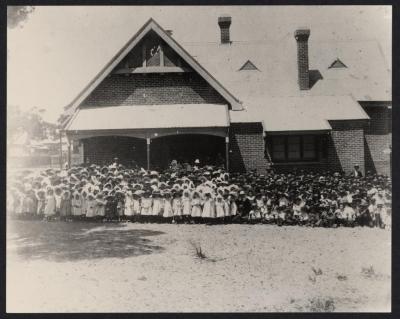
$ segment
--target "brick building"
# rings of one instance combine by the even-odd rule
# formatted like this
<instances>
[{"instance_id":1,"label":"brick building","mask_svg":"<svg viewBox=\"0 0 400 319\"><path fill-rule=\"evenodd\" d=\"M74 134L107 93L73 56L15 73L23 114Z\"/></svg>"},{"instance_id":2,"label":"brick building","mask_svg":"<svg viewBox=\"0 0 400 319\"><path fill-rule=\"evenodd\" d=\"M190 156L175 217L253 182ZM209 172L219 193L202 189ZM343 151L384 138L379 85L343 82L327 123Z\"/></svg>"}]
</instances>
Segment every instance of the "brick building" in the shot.
<instances>
[{"instance_id":1,"label":"brick building","mask_svg":"<svg viewBox=\"0 0 400 319\"><path fill-rule=\"evenodd\" d=\"M293 30L293 34L278 41L251 43L231 41L230 26L233 18L223 15L216 22L216 32L220 32L220 43L179 44L170 31L166 31L152 19L143 26L65 109L66 119L64 125L73 153L81 154L81 160L88 163L106 163L117 155L124 164L134 160L145 168L165 167L173 159L193 161L196 157L211 163L223 160L231 171L244 171L256 168L261 173L268 169L283 171L297 168L328 169L350 171L356 163L363 169L388 174L390 169L391 127L391 76L378 43L373 41L351 42L313 42L308 28Z\"/></svg>"}]
</instances>

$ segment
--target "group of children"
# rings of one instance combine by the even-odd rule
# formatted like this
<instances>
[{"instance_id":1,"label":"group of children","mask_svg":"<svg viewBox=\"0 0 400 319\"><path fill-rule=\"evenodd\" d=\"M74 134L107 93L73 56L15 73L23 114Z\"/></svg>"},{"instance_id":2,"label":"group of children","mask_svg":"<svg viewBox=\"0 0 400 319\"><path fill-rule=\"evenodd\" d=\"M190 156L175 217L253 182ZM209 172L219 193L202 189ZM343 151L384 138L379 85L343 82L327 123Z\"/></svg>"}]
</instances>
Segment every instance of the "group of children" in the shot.
<instances>
[{"instance_id":1,"label":"group of children","mask_svg":"<svg viewBox=\"0 0 400 319\"><path fill-rule=\"evenodd\" d=\"M327 172L323 173L298 172L283 174L269 173L264 175L251 172L244 174L235 173L229 174L222 169L210 166L193 168L190 172L183 170L167 170L162 173L140 169L128 169L120 165L100 166L92 165L88 167L74 167L63 171L49 170L40 173L22 172L13 177L7 198L8 211L17 218L39 218L49 221L56 220L73 221L77 220L173 223L262 223L282 225L294 225L331 227L344 226L372 226L391 229L391 180L384 176L369 174L364 177L347 176L343 174Z\"/></svg>"}]
</instances>

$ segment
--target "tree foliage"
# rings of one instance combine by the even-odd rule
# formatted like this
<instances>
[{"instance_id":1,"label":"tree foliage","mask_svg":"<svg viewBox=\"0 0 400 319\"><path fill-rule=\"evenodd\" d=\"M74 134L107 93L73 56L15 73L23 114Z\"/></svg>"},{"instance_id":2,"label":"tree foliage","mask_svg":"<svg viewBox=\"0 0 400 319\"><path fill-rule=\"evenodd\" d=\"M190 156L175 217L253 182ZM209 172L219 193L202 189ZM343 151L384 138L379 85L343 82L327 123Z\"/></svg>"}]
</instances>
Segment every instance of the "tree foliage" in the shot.
<instances>
[{"instance_id":1,"label":"tree foliage","mask_svg":"<svg viewBox=\"0 0 400 319\"><path fill-rule=\"evenodd\" d=\"M28 111L21 111L19 107L14 106L8 107L7 132L7 139L12 140L20 134L26 131L31 139L38 140L49 138L56 136L57 125L49 123L43 120L42 115L44 111L43 109L39 109L35 107Z\"/></svg>"},{"instance_id":2,"label":"tree foliage","mask_svg":"<svg viewBox=\"0 0 400 319\"><path fill-rule=\"evenodd\" d=\"M23 23L28 17L35 9L33 6L8 6L7 9L7 26L10 28L14 28L18 26L22 27Z\"/></svg>"}]
</instances>

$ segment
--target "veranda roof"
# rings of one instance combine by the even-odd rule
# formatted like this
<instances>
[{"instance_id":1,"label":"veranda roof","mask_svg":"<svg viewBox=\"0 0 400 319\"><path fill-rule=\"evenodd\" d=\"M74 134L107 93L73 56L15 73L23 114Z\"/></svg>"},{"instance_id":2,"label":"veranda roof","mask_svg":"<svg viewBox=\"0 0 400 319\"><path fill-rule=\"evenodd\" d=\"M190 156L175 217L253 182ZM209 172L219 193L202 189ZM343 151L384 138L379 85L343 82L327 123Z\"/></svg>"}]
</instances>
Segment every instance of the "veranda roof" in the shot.
<instances>
[{"instance_id":1,"label":"veranda roof","mask_svg":"<svg viewBox=\"0 0 400 319\"><path fill-rule=\"evenodd\" d=\"M67 131L106 130L141 129L160 128L189 128L212 127L229 127L229 118L227 105L217 104L175 104L173 105L138 105L95 107L87 107L79 109L69 124L66 128Z\"/></svg>"},{"instance_id":2,"label":"veranda roof","mask_svg":"<svg viewBox=\"0 0 400 319\"><path fill-rule=\"evenodd\" d=\"M351 96L304 96L300 97L272 97L261 99L253 99L245 106L247 110L241 111L230 111L230 118L232 123L249 122L262 122L266 132L301 131L320 131L332 129L329 123L330 120L367 120L369 118L358 102Z\"/></svg>"}]
</instances>

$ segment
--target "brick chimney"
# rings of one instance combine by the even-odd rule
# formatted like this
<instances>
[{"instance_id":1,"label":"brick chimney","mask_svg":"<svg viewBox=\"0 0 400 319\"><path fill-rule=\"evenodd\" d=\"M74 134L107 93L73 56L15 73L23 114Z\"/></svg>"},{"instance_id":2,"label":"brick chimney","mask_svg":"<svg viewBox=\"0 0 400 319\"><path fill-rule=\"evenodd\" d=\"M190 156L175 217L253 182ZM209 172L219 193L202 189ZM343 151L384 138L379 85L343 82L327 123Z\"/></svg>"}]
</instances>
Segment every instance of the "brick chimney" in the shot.
<instances>
[{"instance_id":1,"label":"brick chimney","mask_svg":"<svg viewBox=\"0 0 400 319\"><path fill-rule=\"evenodd\" d=\"M297 52L298 74L298 82L300 90L309 90L310 88L309 70L308 47L308 39L310 35L310 29L297 29L294 35L297 42Z\"/></svg>"},{"instance_id":2,"label":"brick chimney","mask_svg":"<svg viewBox=\"0 0 400 319\"><path fill-rule=\"evenodd\" d=\"M218 22L220 29L221 40L221 44L229 44L231 43L230 38L230 31L229 29L232 21L231 17L226 15L223 15L218 18Z\"/></svg>"}]
</instances>

